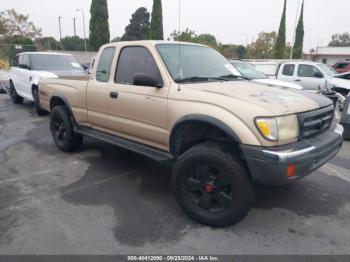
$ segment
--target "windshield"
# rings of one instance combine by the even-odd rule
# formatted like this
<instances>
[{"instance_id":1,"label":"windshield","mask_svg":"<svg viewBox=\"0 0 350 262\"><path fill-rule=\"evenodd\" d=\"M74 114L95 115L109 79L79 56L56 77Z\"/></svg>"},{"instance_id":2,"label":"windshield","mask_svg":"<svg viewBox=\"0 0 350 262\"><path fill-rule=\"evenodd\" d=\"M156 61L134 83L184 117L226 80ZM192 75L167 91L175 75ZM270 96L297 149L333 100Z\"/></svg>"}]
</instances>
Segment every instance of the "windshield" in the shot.
<instances>
[{"instance_id":1,"label":"windshield","mask_svg":"<svg viewBox=\"0 0 350 262\"><path fill-rule=\"evenodd\" d=\"M219 53L213 49L208 47L182 44L158 44L156 47L174 81L179 82L190 82L221 81L227 81L237 79L233 65L224 57ZM179 58L181 62L179 66Z\"/></svg>"},{"instance_id":2,"label":"windshield","mask_svg":"<svg viewBox=\"0 0 350 262\"><path fill-rule=\"evenodd\" d=\"M264 79L268 78L266 75L256 69L255 66L252 65L248 63L240 62L233 62L234 67L239 71L242 75L251 79Z\"/></svg>"},{"instance_id":3,"label":"windshield","mask_svg":"<svg viewBox=\"0 0 350 262\"><path fill-rule=\"evenodd\" d=\"M336 75L337 73L336 71L327 65L323 64L318 64L318 65L321 69L328 77Z\"/></svg>"},{"instance_id":4,"label":"windshield","mask_svg":"<svg viewBox=\"0 0 350 262\"><path fill-rule=\"evenodd\" d=\"M82 67L73 56L67 55L58 55L34 54L36 55L31 55L31 68L34 70L55 71L70 71L74 70L85 71Z\"/></svg>"}]
</instances>

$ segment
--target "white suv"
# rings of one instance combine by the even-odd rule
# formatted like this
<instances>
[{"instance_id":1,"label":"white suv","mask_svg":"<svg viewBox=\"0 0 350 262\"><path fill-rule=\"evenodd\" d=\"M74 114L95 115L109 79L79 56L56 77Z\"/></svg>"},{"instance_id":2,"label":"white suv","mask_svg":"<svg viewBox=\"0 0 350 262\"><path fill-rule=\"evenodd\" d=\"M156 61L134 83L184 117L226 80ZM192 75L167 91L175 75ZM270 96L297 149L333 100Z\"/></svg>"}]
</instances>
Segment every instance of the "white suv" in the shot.
<instances>
[{"instance_id":1,"label":"white suv","mask_svg":"<svg viewBox=\"0 0 350 262\"><path fill-rule=\"evenodd\" d=\"M24 98L34 102L35 108L38 114L41 115L47 113L41 109L39 100L38 87L39 78L58 78L62 76L74 76L87 75L83 68L72 55L68 54L39 52L25 52L17 55L13 65L10 70L10 89L9 93L13 102L17 104L22 103Z\"/></svg>"}]
</instances>

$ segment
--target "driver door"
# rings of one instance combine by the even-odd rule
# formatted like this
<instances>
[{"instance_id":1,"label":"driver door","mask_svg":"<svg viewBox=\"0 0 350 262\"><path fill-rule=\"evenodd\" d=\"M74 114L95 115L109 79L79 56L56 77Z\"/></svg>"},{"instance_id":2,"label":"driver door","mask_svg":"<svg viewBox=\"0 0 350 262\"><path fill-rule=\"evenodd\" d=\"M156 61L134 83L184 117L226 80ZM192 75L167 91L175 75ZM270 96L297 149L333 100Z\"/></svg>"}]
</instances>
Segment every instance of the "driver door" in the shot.
<instances>
[{"instance_id":1,"label":"driver door","mask_svg":"<svg viewBox=\"0 0 350 262\"><path fill-rule=\"evenodd\" d=\"M109 89L110 95L107 102L110 122L110 130L122 136L151 145L164 148L168 141L167 120L167 97L169 88L169 84L161 74L158 68L157 62L150 50L145 46L127 46L122 48L119 54L114 82ZM134 84L134 77L138 74L146 75L154 79L157 84L150 86L143 85L142 83Z\"/></svg>"},{"instance_id":2,"label":"driver door","mask_svg":"<svg viewBox=\"0 0 350 262\"><path fill-rule=\"evenodd\" d=\"M300 64L298 65L297 74L297 78L295 81L302 86L307 90L314 90L323 89L325 85L325 78L323 74L319 69L312 65Z\"/></svg>"}]
</instances>

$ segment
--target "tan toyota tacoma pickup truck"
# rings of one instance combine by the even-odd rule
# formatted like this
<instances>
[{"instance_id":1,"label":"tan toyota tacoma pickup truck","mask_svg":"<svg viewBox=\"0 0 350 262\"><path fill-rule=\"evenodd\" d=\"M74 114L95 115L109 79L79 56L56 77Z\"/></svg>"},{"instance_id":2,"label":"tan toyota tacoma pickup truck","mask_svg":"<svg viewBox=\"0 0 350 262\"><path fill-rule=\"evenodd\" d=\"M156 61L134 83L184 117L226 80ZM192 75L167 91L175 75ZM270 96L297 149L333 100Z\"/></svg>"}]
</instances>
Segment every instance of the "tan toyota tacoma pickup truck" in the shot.
<instances>
[{"instance_id":1,"label":"tan toyota tacoma pickup truck","mask_svg":"<svg viewBox=\"0 0 350 262\"><path fill-rule=\"evenodd\" d=\"M107 44L100 49L90 75L86 77L69 77L41 80L39 87L40 106L51 113L50 127L55 144L63 151L73 151L82 144L83 136L93 137L142 154L159 161L173 160L173 188L176 199L185 212L200 223L212 226L225 226L239 222L250 210L254 201L253 183L278 186L293 182L311 173L335 156L341 147L343 129L338 123L339 118L328 98L298 90L258 84L236 75L229 61L216 51L206 46L186 43L141 41L137 42L122 42Z\"/></svg>"}]
</instances>

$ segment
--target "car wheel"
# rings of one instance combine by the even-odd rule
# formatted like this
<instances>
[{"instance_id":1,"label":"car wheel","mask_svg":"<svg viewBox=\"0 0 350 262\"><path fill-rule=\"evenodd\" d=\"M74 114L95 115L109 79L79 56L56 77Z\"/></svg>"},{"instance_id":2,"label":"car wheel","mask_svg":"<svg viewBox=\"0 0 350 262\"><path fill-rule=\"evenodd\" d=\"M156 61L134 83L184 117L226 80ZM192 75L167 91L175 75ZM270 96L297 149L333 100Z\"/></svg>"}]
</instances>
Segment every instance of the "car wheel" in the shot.
<instances>
[{"instance_id":1,"label":"car wheel","mask_svg":"<svg viewBox=\"0 0 350 262\"><path fill-rule=\"evenodd\" d=\"M57 106L53 108L51 114L50 127L51 133L56 144L59 149L65 152L71 152L77 150L81 145L83 141L83 136L74 132L73 127L71 120L70 114L65 106Z\"/></svg>"},{"instance_id":2,"label":"car wheel","mask_svg":"<svg viewBox=\"0 0 350 262\"><path fill-rule=\"evenodd\" d=\"M200 223L211 226L218 227L228 226L240 222L249 212L254 202L254 191L246 169L237 155L226 152L222 146L216 144L204 143L193 147L183 154L174 165L172 183L176 199L179 204L186 213L192 218Z\"/></svg>"},{"instance_id":3,"label":"car wheel","mask_svg":"<svg viewBox=\"0 0 350 262\"><path fill-rule=\"evenodd\" d=\"M19 104L23 103L23 97L19 96L16 91L15 87L12 81L10 83L10 94L11 100L12 100L14 104Z\"/></svg>"},{"instance_id":4,"label":"car wheel","mask_svg":"<svg viewBox=\"0 0 350 262\"><path fill-rule=\"evenodd\" d=\"M47 115L48 113L48 112L42 109L40 105L39 95L38 88L34 88L33 90L34 106L36 111L39 116Z\"/></svg>"}]
</instances>

